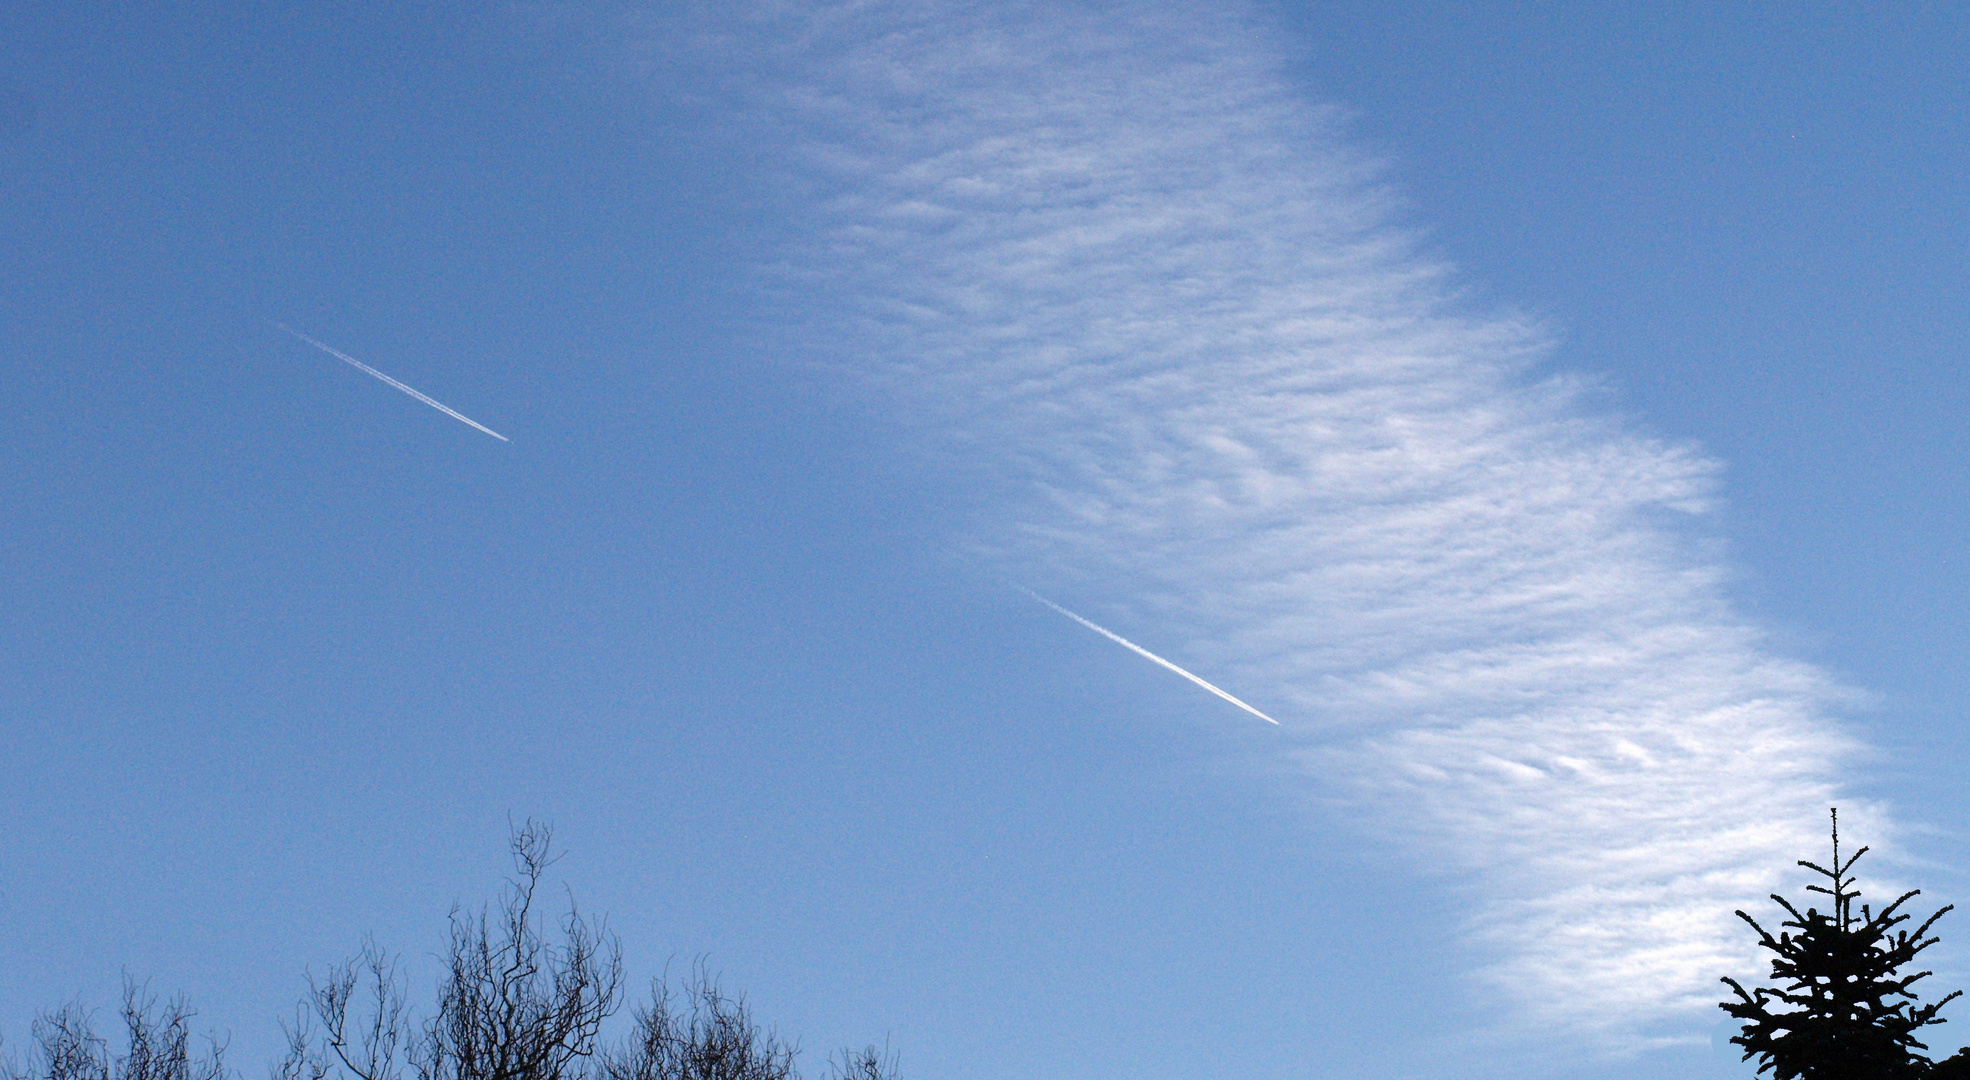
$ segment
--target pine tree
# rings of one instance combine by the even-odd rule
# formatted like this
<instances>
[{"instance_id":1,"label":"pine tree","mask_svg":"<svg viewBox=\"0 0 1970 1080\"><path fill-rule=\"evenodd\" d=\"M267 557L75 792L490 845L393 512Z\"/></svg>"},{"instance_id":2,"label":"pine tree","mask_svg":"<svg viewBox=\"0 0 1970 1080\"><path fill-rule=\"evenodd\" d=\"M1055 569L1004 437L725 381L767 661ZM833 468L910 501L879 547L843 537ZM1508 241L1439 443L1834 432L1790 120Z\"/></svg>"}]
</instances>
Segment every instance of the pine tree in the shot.
<instances>
[{"instance_id":1,"label":"pine tree","mask_svg":"<svg viewBox=\"0 0 1970 1080\"><path fill-rule=\"evenodd\" d=\"M1803 914L1777 893L1770 897L1791 916L1776 939L1741 909L1735 913L1759 934L1760 944L1774 953L1771 976L1781 989L1758 988L1748 993L1736 980L1725 978L1740 1000L1721 1002L1720 1007L1746 1024L1732 1042L1745 1048L1744 1059L1762 1058L1758 1073L1773 1069L1775 1080L1896 1080L1929 1077L1933 1067L1915 1033L1924 1026L1945 1022L1936 1013L1960 991L1929 1005L1918 1005L1910 986L1932 973L1897 974L1936 939L1925 934L1952 905L1939 910L1912 932L1892 929L1912 917L1896 910L1920 891L1912 889L1877 914L1864 905L1855 917L1851 867L1869 849L1864 847L1841 861L1835 809L1833 813L1833 869L1802 860L1798 863L1831 881L1832 889L1810 884L1807 889L1833 898L1830 914L1810 908ZM1775 1014L1767 1006L1776 1000L1793 1009Z\"/></svg>"}]
</instances>

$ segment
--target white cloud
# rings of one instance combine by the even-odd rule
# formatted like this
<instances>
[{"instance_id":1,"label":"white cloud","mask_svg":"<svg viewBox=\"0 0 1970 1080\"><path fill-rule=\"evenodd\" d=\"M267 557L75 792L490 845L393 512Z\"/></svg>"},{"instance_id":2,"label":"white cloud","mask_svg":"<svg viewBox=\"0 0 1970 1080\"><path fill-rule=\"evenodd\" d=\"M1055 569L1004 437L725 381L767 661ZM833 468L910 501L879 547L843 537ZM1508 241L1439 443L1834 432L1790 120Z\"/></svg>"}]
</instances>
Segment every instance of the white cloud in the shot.
<instances>
[{"instance_id":1,"label":"white cloud","mask_svg":"<svg viewBox=\"0 0 1970 1080\"><path fill-rule=\"evenodd\" d=\"M1576 381L1539 374L1552 346L1538 327L1508 315L1472 314L1448 269L1421 253L1370 163L1337 135L1337 113L1303 100L1264 34L1217 5L1118 16L1071 7L870 2L754 9L742 46L779 55L753 100L783 118L801 155L811 234L786 267L806 322L797 330L900 404L940 448L1000 481L967 541L1013 574L1125 628L1142 628L1290 725L1284 751L1355 798L1415 853L1459 868L1475 901L1471 938L1492 959L1475 977L1504 990L1521 1020L1627 1049L1673 1018L1714 1022L1718 974L1756 970L1731 908L1759 904L1801 855L1819 850L1837 762L1858 749L1826 717L1836 691L1819 672L1776 654L1727 601L1723 570L1700 538L1716 464L1595 410Z\"/></svg>"}]
</instances>

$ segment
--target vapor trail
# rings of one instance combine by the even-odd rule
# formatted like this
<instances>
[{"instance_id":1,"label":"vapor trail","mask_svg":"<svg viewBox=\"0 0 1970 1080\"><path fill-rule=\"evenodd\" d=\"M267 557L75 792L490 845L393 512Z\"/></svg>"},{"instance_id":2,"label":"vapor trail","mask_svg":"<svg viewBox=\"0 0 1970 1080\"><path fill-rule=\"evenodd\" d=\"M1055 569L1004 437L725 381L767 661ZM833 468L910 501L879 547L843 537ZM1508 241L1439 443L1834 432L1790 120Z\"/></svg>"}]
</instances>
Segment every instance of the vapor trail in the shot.
<instances>
[{"instance_id":1,"label":"vapor trail","mask_svg":"<svg viewBox=\"0 0 1970 1080\"><path fill-rule=\"evenodd\" d=\"M1521 317L1472 304L1466 283L1423 248L1378 169L1343 137L1340 112L1307 99L1300 49L1265 32L1264 5L1214 0L978 4L975 0L672 0L652 50L727 49L703 64L795 176L771 176L798 231L773 271L785 299L766 321L775 342L843 373L922 433L925 457L976 492L955 539L1003 579L1130 599L1187 658L1285 709L1278 752L1419 865L1455 870L1470 978L1540 1045L1579 1041L1618 1053L1696 1038L1713 1022L1716 974L1759 963L1730 911L1786 888L1796 851L1817 849L1819 821L1862 748L1836 719L1845 694L1825 673L1785 655L1734 603L1709 520L1720 467L1695 447L1661 441L1599 405L1591 382L1556 372L1551 332Z\"/></svg>"},{"instance_id":2,"label":"vapor trail","mask_svg":"<svg viewBox=\"0 0 1970 1080\"><path fill-rule=\"evenodd\" d=\"M275 326L295 337L324 351L426 404L476 429L502 441L511 442L508 438L475 421L438 401L376 369L324 343L276 321Z\"/></svg>"},{"instance_id":3,"label":"vapor trail","mask_svg":"<svg viewBox=\"0 0 1970 1080\"><path fill-rule=\"evenodd\" d=\"M1279 722L1217 686L1185 669L1114 633L1028 589L1021 589L1028 595L1057 612L1187 679L1211 693L1275 726L1279 726Z\"/></svg>"}]
</instances>

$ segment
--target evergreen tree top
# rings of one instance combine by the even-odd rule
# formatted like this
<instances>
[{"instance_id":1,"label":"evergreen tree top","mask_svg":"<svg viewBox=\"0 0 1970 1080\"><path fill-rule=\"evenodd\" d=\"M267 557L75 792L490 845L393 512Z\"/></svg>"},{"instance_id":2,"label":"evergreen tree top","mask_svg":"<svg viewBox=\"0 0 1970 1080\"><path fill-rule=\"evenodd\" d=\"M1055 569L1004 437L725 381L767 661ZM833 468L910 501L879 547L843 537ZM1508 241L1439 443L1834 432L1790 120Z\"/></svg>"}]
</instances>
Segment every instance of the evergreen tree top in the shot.
<instances>
[{"instance_id":1,"label":"evergreen tree top","mask_svg":"<svg viewBox=\"0 0 1970 1080\"><path fill-rule=\"evenodd\" d=\"M1760 946L1773 951L1771 978L1779 987L1746 991L1735 979L1723 978L1739 999L1719 1003L1732 1016L1745 1021L1742 1033L1730 1041L1745 1048L1744 1058L1761 1057L1760 1074L1772 1069L1776 1080L1897 1080L1930 1075L1931 1063L1915 1033L1924 1026L1946 1022L1936 1014L1960 992L1920 1006L1911 987L1932 972L1900 973L1938 938L1926 936L1934 923L1954 906L1944 906L1912 931L1895 929L1913 917L1897 910L1921 891L1910 890L1877 913L1862 904L1858 917L1852 910L1861 893L1853 887L1852 868L1868 847L1841 859L1836 808L1833 812L1833 857L1831 869L1803 859L1798 863L1832 883L1806 887L1833 900L1830 914L1810 906L1804 914L1777 893L1770 897L1789 914L1776 938L1743 910L1735 912L1759 935ZM1774 1002L1790 1007L1787 1012L1770 1011Z\"/></svg>"}]
</instances>

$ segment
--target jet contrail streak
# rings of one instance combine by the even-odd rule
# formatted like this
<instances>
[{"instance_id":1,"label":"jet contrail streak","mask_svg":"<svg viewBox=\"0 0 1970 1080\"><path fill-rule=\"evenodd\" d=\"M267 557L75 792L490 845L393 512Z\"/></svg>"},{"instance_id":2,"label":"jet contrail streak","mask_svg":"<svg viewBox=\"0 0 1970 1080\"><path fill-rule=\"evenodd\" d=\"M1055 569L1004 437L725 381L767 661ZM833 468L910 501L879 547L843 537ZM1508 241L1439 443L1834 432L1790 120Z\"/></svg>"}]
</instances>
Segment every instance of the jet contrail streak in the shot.
<instances>
[{"instance_id":1,"label":"jet contrail streak","mask_svg":"<svg viewBox=\"0 0 1970 1080\"><path fill-rule=\"evenodd\" d=\"M409 386L324 343L277 322L274 325L297 338L318 348L428 405L476 429L503 441L511 441L507 438Z\"/></svg>"},{"instance_id":2,"label":"jet contrail streak","mask_svg":"<svg viewBox=\"0 0 1970 1080\"><path fill-rule=\"evenodd\" d=\"M1064 608L1029 589L1021 590L1053 610L1187 679L1220 698L1276 726L1280 726L1279 722L1236 697L1204 679L1112 632Z\"/></svg>"}]
</instances>

